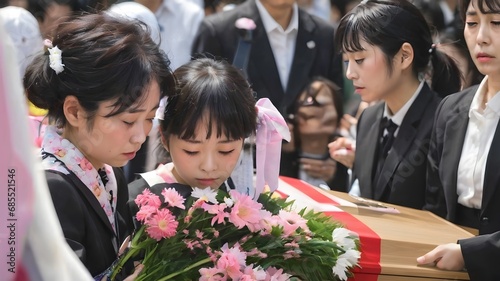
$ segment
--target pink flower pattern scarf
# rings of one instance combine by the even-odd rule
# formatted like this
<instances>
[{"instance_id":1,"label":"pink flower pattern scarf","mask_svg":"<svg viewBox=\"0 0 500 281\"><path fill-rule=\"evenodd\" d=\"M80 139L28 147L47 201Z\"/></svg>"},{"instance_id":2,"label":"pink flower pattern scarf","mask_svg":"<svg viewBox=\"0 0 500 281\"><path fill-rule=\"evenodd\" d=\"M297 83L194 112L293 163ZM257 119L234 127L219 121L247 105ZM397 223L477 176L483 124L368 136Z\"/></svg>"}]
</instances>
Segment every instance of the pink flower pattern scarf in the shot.
<instances>
[{"instance_id":1,"label":"pink flower pattern scarf","mask_svg":"<svg viewBox=\"0 0 500 281\"><path fill-rule=\"evenodd\" d=\"M111 225L116 232L115 226L114 211L116 207L117 200L116 196L117 192L117 182L112 167L108 165L101 169L105 171L106 176L108 180L106 184L103 183L103 180L96 169L85 157L69 140L62 138L54 126L47 126L42 143L42 152L46 157L42 161L43 169L57 171L67 175L73 172L89 189L96 197L108 218Z\"/></svg>"}]
</instances>

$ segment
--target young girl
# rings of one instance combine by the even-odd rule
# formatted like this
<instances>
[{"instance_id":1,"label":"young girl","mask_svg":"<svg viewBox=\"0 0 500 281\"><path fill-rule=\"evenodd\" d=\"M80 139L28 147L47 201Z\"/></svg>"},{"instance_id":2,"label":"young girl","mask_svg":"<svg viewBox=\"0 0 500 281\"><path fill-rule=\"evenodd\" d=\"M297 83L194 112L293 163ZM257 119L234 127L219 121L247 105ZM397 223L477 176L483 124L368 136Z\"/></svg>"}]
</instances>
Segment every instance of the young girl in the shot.
<instances>
[{"instance_id":1,"label":"young girl","mask_svg":"<svg viewBox=\"0 0 500 281\"><path fill-rule=\"evenodd\" d=\"M353 81L357 93L367 102L378 100L383 101L366 109L360 117L358 123L356 148L350 140L341 138L330 144L330 154L336 160L353 169L354 176L359 182L359 189L350 192L367 198L420 209L424 204L426 167L426 157L434 113L439 103L439 99L436 92L432 91L425 81L429 64L432 64L433 72L431 78L432 90L454 92L460 88L460 78L458 69L451 59L435 48L427 22L417 8L405 0L388 0L386 1L364 1L342 19L336 32L336 42L347 58L347 78Z\"/></svg>"},{"instance_id":2,"label":"young girl","mask_svg":"<svg viewBox=\"0 0 500 281\"><path fill-rule=\"evenodd\" d=\"M220 189L236 189L229 178L238 162L245 138L256 133L257 125L257 169L262 168L260 149L260 134L268 129L268 140L280 146L272 149L277 159L268 159L275 165L268 166L267 175L274 173L277 181L282 137L269 127L273 126L287 133L288 128L284 120L271 103L263 104L264 99L257 102L257 109L252 89L246 80L237 69L225 62L202 58L190 62L177 69L174 74L178 79L178 86L174 95L168 97L168 101L164 102L165 107L158 110L162 142L170 154L172 162L159 166L156 170L141 174L141 178L129 184L130 198L133 199L147 187L159 195L165 186L174 186L183 196L190 196L192 187ZM257 187L264 172L257 171ZM273 187L272 179L268 177L268 184ZM272 150L265 156L273 156ZM134 205L131 201L132 212L134 213Z\"/></svg>"},{"instance_id":3,"label":"young girl","mask_svg":"<svg viewBox=\"0 0 500 281\"><path fill-rule=\"evenodd\" d=\"M36 58L28 68L24 78L24 84L29 100L38 107L47 110L51 125L47 127L42 143L41 153L52 200L67 241L96 280L101 280L101 274L116 260L118 249L127 233L124 218L125 204L128 197L127 186L120 169L112 167L121 167L133 158L150 130L160 99L174 84L168 60L138 22L116 19L104 14L96 14L77 17L59 25L54 41L47 42L48 50Z\"/></svg>"},{"instance_id":4,"label":"young girl","mask_svg":"<svg viewBox=\"0 0 500 281\"><path fill-rule=\"evenodd\" d=\"M499 156L500 138L499 120L500 104L500 27L500 0L466 0L461 3L461 13L465 21L464 36L471 56L479 71L486 76L480 84L445 98L438 108L429 151L429 166L426 208L457 224L478 229L479 236L458 241L458 243L442 245L417 260L421 264L432 263L439 268L451 270L462 270L466 267L471 280L500 280L500 272L496 266L500 257L500 193L498 189L500 182L499 172L500 166Z\"/></svg>"}]
</instances>

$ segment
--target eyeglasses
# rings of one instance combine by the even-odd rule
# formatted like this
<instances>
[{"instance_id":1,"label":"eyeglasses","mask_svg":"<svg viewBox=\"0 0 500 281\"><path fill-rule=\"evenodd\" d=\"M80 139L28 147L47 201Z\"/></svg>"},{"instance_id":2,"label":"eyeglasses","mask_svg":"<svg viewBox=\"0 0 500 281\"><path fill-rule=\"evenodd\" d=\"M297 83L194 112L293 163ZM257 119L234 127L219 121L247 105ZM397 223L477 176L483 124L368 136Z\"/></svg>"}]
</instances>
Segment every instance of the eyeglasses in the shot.
<instances>
[{"instance_id":1,"label":"eyeglasses","mask_svg":"<svg viewBox=\"0 0 500 281\"><path fill-rule=\"evenodd\" d=\"M321 107L322 105L316 99L316 97L325 85L323 84L317 89L313 89L312 84L308 86L306 90L306 95L304 100L300 101L299 101L298 105L299 107L304 106L312 106Z\"/></svg>"}]
</instances>

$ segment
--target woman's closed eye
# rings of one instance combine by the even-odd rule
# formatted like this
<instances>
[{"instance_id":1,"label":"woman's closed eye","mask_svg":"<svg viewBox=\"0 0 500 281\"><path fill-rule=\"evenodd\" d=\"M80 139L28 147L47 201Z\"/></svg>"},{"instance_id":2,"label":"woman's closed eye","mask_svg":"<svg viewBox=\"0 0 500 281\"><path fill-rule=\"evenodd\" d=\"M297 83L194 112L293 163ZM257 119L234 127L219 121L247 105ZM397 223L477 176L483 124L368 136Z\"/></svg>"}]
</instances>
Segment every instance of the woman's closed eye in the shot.
<instances>
[{"instance_id":1,"label":"woman's closed eye","mask_svg":"<svg viewBox=\"0 0 500 281\"><path fill-rule=\"evenodd\" d=\"M356 64L360 64L365 60L363 59L355 59L354 62L355 60Z\"/></svg>"}]
</instances>

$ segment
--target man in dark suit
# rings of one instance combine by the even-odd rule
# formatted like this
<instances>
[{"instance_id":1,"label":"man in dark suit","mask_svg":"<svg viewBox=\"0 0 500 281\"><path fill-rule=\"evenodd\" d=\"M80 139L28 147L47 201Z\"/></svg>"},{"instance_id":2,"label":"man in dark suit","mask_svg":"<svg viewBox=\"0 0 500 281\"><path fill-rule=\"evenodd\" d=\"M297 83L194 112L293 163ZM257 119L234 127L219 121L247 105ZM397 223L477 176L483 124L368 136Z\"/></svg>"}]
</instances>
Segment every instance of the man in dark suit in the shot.
<instances>
[{"instance_id":1,"label":"man in dark suit","mask_svg":"<svg viewBox=\"0 0 500 281\"><path fill-rule=\"evenodd\" d=\"M252 32L251 47L248 57L247 76L258 98L267 97L284 114L311 78L315 76L323 76L342 86L342 77L341 58L334 48L334 30L332 26L324 21L298 8L294 0L249 0L229 11L209 16L204 20L199 28L192 50L193 55L205 54L221 57L232 63L243 31L234 26L239 18L248 18L254 21L256 27Z\"/></svg>"},{"instance_id":2,"label":"man in dark suit","mask_svg":"<svg viewBox=\"0 0 500 281\"><path fill-rule=\"evenodd\" d=\"M334 28L329 23L309 14L298 7L295 0L248 0L229 11L220 13L206 17L199 28L193 46L192 52L194 56L207 55L225 59L232 63L239 47L251 47L247 55L239 56L237 60L248 60L248 64L242 68L258 98L269 98L284 116L291 114L292 106L301 92L314 76L323 76L342 86L342 70L341 57L334 47ZM334 177L335 169L320 169L324 167L335 167L329 163L331 159L325 160L310 160L308 166L310 170L319 170L327 177ZM235 26L236 21L243 18L252 19L256 26L251 32L251 39L245 42L239 43L248 32Z\"/></svg>"}]
</instances>

